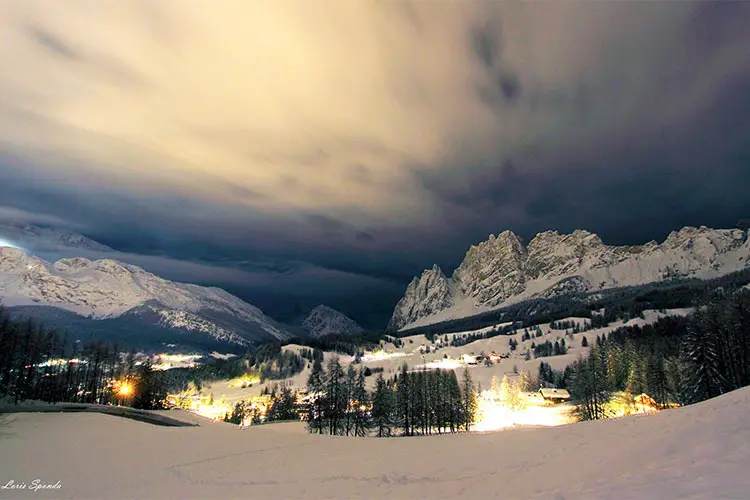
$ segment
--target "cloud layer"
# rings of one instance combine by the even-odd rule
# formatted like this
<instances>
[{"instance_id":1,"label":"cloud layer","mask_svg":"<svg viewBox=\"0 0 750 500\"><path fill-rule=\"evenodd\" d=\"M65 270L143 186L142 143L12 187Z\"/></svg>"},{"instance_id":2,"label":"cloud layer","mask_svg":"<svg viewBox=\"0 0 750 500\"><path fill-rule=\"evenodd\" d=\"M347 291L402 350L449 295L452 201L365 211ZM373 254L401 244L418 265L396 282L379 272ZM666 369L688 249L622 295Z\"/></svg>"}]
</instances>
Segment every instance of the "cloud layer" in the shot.
<instances>
[{"instance_id":1,"label":"cloud layer","mask_svg":"<svg viewBox=\"0 0 750 500\"><path fill-rule=\"evenodd\" d=\"M687 223L725 224L750 209L746 198L749 164L750 4L737 2L569 2L244 1L152 0L124 2L7 0L0 5L0 190L4 209L63 221L130 252L162 251L179 258L260 259L309 262L320 267L399 280L436 261L451 268L468 244L509 227L525 235L549 228L587 227L618 243L636 243Z\"/></svg>"}]
</instances>

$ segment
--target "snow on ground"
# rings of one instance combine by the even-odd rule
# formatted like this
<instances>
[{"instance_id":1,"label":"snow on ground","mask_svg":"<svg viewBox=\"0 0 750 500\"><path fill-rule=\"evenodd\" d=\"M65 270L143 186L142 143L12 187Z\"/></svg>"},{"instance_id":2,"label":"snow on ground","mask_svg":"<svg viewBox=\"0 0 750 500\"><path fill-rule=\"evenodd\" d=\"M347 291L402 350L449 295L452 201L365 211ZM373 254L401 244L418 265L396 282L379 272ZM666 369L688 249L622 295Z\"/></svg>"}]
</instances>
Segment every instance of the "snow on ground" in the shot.
<instances>
[{"instance_id":1,"label":"snow on ground","mask_svg":"<svg viewBox=\"0 0 750 500\"><path fill-rule=\"evenodd\" d=\"M216 406L223 406L210 413L221 415L231 410L236 402L249 399L260 394L265 387L271 388L274 384L291 386L293 388L305 388L311 369L311 362L307 359L306 364L302 372L293 377L281 380L271 380L261 383L257 380L250 380L244 377L227 380L218 380L206 385L200 393L205 396L213 393ZM323 367L332 358L338 356L344 367L353 361L354 357L329 352L325 352ZM291 344L282 348L297 353L304 349L309 349L309 347ZM246 382L246 387L242 387L242 382Z\"/></svg>"},{"instance_id":2,"label":"snow on ground","mask_svg":"<svg viewBox=\"0 0 750 500\"><path fill-rule=\"evenodd\" d=\"M683 316L690 313L692 309L674 309L661 312L649 310L644 311L644 319L635 318L626 322L618 321L606 327L566 336L566 331L553 329L547 324L541 324L542 337L535 337L534 327L528 329L532 337L530 340L522 341L525 329L516 330L512 335L501 335L475 341L459 347L441 347L435 350L434 345L422 334L402 338L403 347L397 348L391 343L386 343L383 348L386 352L406 354L404 356L371 360L363 360L365 366L384 368L385 375L393 375L405 361L412 369L420 366L454 368L460 376L464 368L469 368L472 378L484 388L489 388L493 377L501 378L505 375L513 375L515 370L536 374L542 360L557 370L561 370L576 360L580 354L585 356L589 350L580 346L583 336L592 345L597 335L607 334L620 327L650 324L665 316ZM564 337L569 351L566 355L533 359L533 354L528 361L524 359L524 352L531 348L532 343L541 344L548 340L553 343ZM483 352L488 355L492 352L499 354L510 354L509 358L503 359L489 367L482 365L467 365L463 363L450 363L445 359L459 360L463 354L477 355ZM441 339L449 344L454 338L478 333L483 334L492 330L495 326L469 331L436 335L436 342ZM579 318L569 317L558 320L562 322L577 323L582 326L591 321L587 318ZM510 350L509 341L512 337L519 343L515 351ZM430 346L430 353L420 353L420 346ZM501 323L496 327L501 328L510 323Z\"/></svg>"},{"instance_id":3,"label":"snow on ground","mask_svg":"<svg viewBox=\"0 0 750 500\"><path fill-rule=\"evenodd\" d=\"M496 432L393 439L332 437L307 434L302 423L264 425L241 430L229 424L207 424L197 427L167 428L102 414L18 414L10 416L0 428L0 486L27 484L26 489L0 489L2 498L182 498L481 498L490 496L511 499L583 499L746 498L750 487L750 426L746 425L750 404L750 387L697 405L636 417L544 428L525 428ZM31 491L29 485L37 478L43 484L59 484L59 489Z\"/></svg>"},{"instance_id":4,"label":"snow on ground","mask_svg":"<svg viewBox=\"0 0 750 500\"><path fill-rule=\"evenodd\" d=\"M513 376L515 371L536 375L542 360L557 370L562 370L578 358L587 354L588 348L581 347L581 340L585 336L591 346L597 335L605 334L624 325L632 326L652 323L665 316L687 315L691 309L675 309L662 312L648 310L643 312L645 319L635 318L627 322L618 321L607 327L567 336L564 330L553 330L548 323L539 325L543 333L543 337L534 337L533 327L528 330L532 336L531 340L522 341L523 328L510 335L501 335L486 339L481 339L459 347L442 347L435 350L434 344L421 334L402 338L403 347L397 348L391 343L384 343L381 350L364 356L360 367L383 368L385 378L392 377L405 362L411 368L418 368L423 365L432 368L454 369L461 378L464 368L468 368L473 379L484 389L490 388L493 377ZM252 387L241 388L242 378L215 382L203 389L202 394L207 395L212 391L216 402L223 399L230 408L235 402L260 394L264 387L284 383L300 388L306 386L311 366L309 362L301 373L289 379L252 384ZM524 353L533 343L540 344L548 340L553 343L564 337L569 350L566 355L547 357L525 360ZM482 352L489 354L494 351L498 354L510 354L509 358L503 359L489 367L482 365L467 365L459 361L463 354L477 355ZM435 340L448 338L448 342L458 336L489 332L494 326L477 330L437 335ZM283 347L297 353L308 347L291 344ZM582 325L589 319L568 317L559 321L576 322ZM353 356L339 355L341 363L346 366L354 360ZM514 338L519 344L515 351L510 351L509 338ZM372 390L376 379L375 375L368 378L368 385ZM326 351L324 366L326 362L337 354ZM420 346L430 346L430 353L420 353ZM502 323L496 326L500 328L510 323Z\"/></svg>"},{"instance_id":5,"label":"snow on ground","mask_svg":"<svg viewBox=\"0 0 750 500\"><path fill-rule=\"evenodd\" d=\"M469 317L487 312L498 308L484 307L474 305L472 298L468 297L454 297L455 302L454 305L404 325L399 331L425 326L457 319ZM510 303L504 302L502 306L506 307Z\"/></svg>"}]
</instances>

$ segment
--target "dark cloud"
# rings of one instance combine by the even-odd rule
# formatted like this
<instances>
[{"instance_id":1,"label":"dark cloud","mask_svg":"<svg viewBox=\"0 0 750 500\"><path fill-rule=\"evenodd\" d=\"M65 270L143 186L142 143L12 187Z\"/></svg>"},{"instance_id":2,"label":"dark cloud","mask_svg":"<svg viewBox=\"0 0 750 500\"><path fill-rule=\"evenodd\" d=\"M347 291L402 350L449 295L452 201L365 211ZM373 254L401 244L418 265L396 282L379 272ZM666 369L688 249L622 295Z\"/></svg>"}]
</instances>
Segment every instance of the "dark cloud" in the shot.
<instances>
[{"instance_id":1,"label":"dark cloud","mask_svg":"<svg viewBox=\"0 0 750 500\"><path fill-rule=\"evenodd\" d=\"M29 27L28 31L30 38L46 50L52 54L72 61L77 61L81 59L81 55L69 45L65 43L59 38L50 32L39 27Z\"/></svg>"},{"instance_id":2,"label":"dark cloud","mask_svg":"<svg viewBox=\"0 0 750 500\"><path fill-rule=\"evenodd\" d=\"M436 262L448 272L457 266L468 246L509 227L527 239L543 229L595 231L612 244L643 243L684 225L728 226L750 214L750 15L748 2L447 2L365 2L332 11L272 4L242 12L218 7L210 12L143 1L135 11L124 3L113 13L58 7L27 9L27 1L5 3L0 29L22 38L0 49L0 155L0 216L67 225L175 277L219 284L281 317L326 302L365 322L382 325L410 277ZM82 28L93 23L112 27L94 36Z\"/></svg>"},{"instance_id":3,"label":"dark cloud","mask_svg":"<svg viewBox=\"0 0 750 500\"><path fill-rule=\"evenodd\" d=\"M316 214L310 214L305 217L308 221L321 229L325 231L329 231L338 232L342 231L346 226L344 222L326 215Z\"/></svg>"},{"instance_id":4,"label":"dark cloud","mask_svg":"<svg viewBox=\"0 0 750 500\"><path fill-rule=\"evenodd\" d=\"M517 100L520 96L521 90L521 86L520 82L516 76L510 73L505 73L498 78L498 85L507 103L508 102L512 102Z\"/></svg>"},{"instance_id":5,"label":"dark cloud","mask_svg":"<svg viewBox=\"0 0 750 500\"><path fill-rule=\"evenodd\" d=\"M471 30L471 35L472 47L475 55L479 61L486 69L491 70L496 66L500 50L499 34L486 26L479 28L475 28Z\"/></svg>"},{"instance_id":6,"label":"dark cloud","mask_svg":"<svg viewBox=\"0 0 750 500\"><path fill-rule=\"evenodd\" d=\"M368 243L376 241L375 240L375 238L371 233L362 231L364 232L358 232L356 233L356 237L357 241Z\"/></svg>"}]
</instances>

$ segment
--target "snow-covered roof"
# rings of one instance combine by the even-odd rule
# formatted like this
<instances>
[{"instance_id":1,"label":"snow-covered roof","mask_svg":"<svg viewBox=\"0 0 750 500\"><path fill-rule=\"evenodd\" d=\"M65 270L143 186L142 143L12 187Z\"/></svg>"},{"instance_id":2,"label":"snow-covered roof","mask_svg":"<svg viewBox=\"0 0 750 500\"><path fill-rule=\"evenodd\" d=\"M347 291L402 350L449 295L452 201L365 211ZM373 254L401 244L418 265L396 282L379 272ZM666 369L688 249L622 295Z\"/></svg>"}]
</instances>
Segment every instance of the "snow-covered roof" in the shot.
<instances>
[{"instance_id":1,"label":"snow-covered roof","mask_svg":"<svg viewBox=\"0 0 750 500\"><path fill-rule=\"evenodd\" d=\"M538 392L520 392L519 395L520 398L527 402L539 402L544 400L543 396Z\"/></svg>"},{"instance_id":2,"label":"snow-covered roof","mask_svg":"<svg viewBox=\"0 0 750 500\"><path fill-rule=\"evenodd\" d=\"M541 388L540 391L541 395L546 399L570 399L571 395L566 389L548 388Z\"/></svg>"}]
</instances>

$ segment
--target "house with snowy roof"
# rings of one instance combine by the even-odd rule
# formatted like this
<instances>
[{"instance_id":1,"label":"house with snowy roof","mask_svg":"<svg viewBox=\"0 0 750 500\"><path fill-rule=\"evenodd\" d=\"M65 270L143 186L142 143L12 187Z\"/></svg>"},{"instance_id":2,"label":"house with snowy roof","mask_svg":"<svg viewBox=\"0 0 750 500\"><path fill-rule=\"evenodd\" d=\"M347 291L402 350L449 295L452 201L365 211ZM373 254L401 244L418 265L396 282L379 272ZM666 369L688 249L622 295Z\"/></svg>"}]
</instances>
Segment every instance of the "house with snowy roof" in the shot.
<instances>
[{"instance_id":1,"label":"house with snowy roof","mask_svg":"<svg viewBox=\"0 0 750 500\"><path fill-rule=\"evenodd\" d=\"M554 403L554 404L567 402L571 397L570 393L566 389L548 388L541 388L539 392L546 402Z\"/></svg>"}]
</instances>

